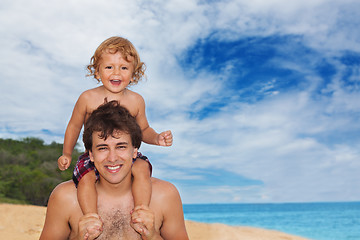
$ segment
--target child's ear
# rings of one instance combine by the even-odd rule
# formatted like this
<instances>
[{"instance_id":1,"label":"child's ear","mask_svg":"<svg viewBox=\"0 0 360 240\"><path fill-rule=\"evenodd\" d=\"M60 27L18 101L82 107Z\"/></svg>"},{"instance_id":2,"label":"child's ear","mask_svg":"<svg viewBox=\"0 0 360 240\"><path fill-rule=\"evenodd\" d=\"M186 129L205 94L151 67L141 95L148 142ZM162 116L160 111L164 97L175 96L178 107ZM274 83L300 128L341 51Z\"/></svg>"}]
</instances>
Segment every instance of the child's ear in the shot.
<instances>
[{"instance_id":1,"label":"child's ear","mask_svg":"<svg viewBox=\"0 0 360 240\"><path fill-rule=\"evenodd\" d=\"M94 75L95 79L98 79L96 80L100 81L100 77L98 73L96 72Z\"/></svg>"},{"instance_id":2,"label":"child's ear","mask_svg":"<svg viewBox=\"0 0 360 240\"><path fill-rule=\"evenodd\" d=\"M100 77L98 69L97 71L96 69L94 75L95 79L98 79L96 80L101 81L101 77Z\"/></svg>"}]
</instances>

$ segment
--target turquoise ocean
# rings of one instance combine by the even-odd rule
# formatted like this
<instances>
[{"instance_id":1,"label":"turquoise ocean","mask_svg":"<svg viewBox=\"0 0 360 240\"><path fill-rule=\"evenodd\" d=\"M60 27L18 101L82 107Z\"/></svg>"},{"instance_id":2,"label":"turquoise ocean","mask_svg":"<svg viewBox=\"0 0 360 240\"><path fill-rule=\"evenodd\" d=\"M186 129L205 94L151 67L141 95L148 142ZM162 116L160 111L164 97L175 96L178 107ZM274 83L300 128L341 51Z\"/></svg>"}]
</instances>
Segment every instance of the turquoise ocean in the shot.
<instances>
[{"instance_id":1,"label":"turquoise ocean","mask_svg":"<svg viewBox=\"0 0 360 240\"><path fill-rule=\"evenodd\" d=\"M360 240L360 202L326 202L324 203L310 203L256 204L184 204L184 214L186 220L190 220L207 223L221 223L233 226L245 226L258 227L267 229L278 230L287 233L304 237L315 240Z\"/></svg>"}]
</instances>

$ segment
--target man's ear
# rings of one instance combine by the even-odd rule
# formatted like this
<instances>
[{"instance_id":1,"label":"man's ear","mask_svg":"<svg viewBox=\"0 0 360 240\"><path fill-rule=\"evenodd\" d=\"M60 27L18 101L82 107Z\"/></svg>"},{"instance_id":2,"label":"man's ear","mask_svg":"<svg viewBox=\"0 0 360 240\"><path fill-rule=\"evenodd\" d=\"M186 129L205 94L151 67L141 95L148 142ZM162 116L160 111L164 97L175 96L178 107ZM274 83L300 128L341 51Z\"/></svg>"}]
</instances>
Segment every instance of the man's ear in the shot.
<instances>
[{"instance_id":1,"label":"man's ear","mask_svg":"<svg viewBox=\"0 0 360 240\"><path fill-rule=\"evenodd\" d=\"M93 155L92 151L90 149L89 152L89 157L91 162L94 162Z\"/></svg>"},{"instance_id":2,"label":"man's ear","mask_svg":"<svg viewBox=\"0 0 360 240\"><path fill-rule=\"evenodd\" d=\"M133 159L136 159L138 151L138 148L134 148Z\"/></svg>"}]
</instances>

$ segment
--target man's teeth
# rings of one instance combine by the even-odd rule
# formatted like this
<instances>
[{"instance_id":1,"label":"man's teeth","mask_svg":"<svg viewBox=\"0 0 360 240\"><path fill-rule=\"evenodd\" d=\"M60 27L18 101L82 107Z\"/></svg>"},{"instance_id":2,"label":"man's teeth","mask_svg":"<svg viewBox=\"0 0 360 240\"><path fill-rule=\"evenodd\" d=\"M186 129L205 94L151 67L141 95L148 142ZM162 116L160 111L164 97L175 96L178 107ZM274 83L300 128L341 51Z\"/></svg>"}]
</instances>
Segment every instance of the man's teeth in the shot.
<instances>
[{"instance_id":1,"label":"man's teeth","mask_svg":"<svg viewBox=\"0 0 360 240\"><path fill-rule=\"evenodd\" d=\"M118 166L108 166L107 168L111 170L115 170L120 168L119 164Z\"/></svg>"}]
</instances>

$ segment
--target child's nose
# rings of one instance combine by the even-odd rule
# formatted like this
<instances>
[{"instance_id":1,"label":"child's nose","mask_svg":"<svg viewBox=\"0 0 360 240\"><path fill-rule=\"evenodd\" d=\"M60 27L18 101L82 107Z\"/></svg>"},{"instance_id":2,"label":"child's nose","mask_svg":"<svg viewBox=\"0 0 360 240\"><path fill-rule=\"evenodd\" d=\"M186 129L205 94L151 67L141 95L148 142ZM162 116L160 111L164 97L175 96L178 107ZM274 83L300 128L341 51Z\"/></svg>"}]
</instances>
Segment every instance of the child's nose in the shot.
<instances>
[{"instance_id":1,"label":"child's nose","mask_svg":"<svg viewBox=\"0 0 360 240\"><path fill-rule=\"evenodd\" d=\"M120 68L114 68L114 74L119 75L120 73Z\"/></svg>"}]
</instances>

